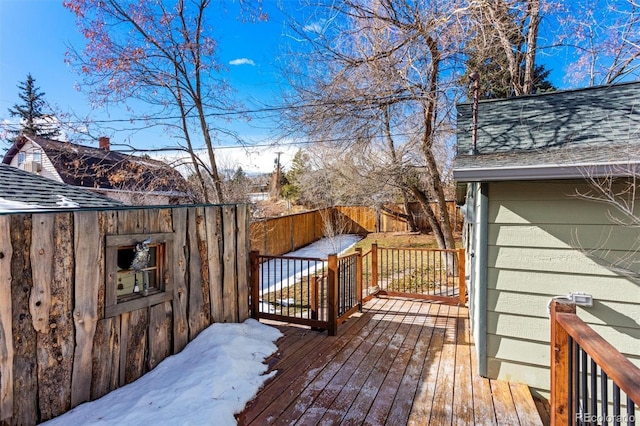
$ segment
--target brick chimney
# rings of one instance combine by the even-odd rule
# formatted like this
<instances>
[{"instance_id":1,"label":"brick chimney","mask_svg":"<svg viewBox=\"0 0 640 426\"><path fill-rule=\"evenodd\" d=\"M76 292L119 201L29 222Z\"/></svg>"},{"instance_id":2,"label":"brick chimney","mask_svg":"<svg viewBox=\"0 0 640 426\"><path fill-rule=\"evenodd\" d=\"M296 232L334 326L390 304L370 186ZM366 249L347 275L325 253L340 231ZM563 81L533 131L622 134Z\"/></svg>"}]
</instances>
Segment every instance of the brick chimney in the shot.
<instances>
[{"instance_id":1,"label":"brick chimney","mask_svg":"<svg viewBox=\"0 0 640 426\"><path fill-rule=\"evenodd\" d=\"M104 136L99 138L99 148L104 150L109 151L110 149L110 138Z\"/></svg>"}]
</instances>

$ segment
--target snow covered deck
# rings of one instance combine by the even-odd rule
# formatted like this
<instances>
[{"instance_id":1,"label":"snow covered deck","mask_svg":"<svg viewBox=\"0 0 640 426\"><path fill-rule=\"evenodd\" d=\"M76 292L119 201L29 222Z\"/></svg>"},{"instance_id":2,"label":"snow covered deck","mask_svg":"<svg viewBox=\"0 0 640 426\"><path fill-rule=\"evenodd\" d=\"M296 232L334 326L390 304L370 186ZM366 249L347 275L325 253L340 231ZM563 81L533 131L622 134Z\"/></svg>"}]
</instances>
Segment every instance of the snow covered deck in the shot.
<instances>
[{"instance_id":1,"label":"snow covered deck","mask_svg":"<svg viewBox=\"0 0 640 426\"><path fill-rule=\"evenodd\" d=\"M475 353L469 330L467 308L400 298L374 298L365 305L362 314L357 314L341 326L338 337L333 337L301 327L281 324L277 325L284 335L277 343L279 350L270 361L270 370L278 372L238 417L239 425L290 424L367 424L371 425L438 424L487 424L538 425L543 424L527 386L482 378L475 369Z\"/></svg>"}]
</instances>

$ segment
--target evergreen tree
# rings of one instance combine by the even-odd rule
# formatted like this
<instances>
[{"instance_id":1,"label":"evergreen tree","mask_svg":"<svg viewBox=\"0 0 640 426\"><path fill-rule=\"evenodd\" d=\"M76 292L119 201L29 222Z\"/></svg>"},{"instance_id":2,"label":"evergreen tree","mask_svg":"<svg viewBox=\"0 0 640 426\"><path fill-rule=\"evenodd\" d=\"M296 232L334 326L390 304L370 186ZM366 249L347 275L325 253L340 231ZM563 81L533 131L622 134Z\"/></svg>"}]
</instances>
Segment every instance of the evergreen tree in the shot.
<instances>
[{"instance_id":1,"label":"evergreen tree","mask_svg":"<svg viewBox=\"0 0 640 426\"><path fill-rule=\"evenodd\" d=\"M479 99L496 99L507 98L515 96L514 79L509 70L509 61L502 46L500 36L495 30L496 22L489 19L487 15L477 18L475 35L468 40L465 47L466 61L466 72L460 79L460 84L467 87L467 96L470 101L473 97L473 86L469 78L472 73L477 72L480 77ZM500 26L504 29L504 33L517 53L515 54L519 72L516 80L518 86L524 87L525 71L525 61L524 46L527 40L524 34L524 24L515 11L498 7L496 11ZM533 84L532 91L526 94L547 92L557 90L548 79L550 71L541 65L535 65L533 69Z\"/></svg>"},{"instance_id":2,"label":"evergreen tree","mask_svg":"<svg viewBox=\"0 0 640 426\"><path fill-rule=\"evenodd\" d=\"M305 174L309 169L309 156L301 150L298 150L294 156L291 168L285 175L286 181L282 186L282 196L287 199L297 201L301 198L303 179Z\"/></svg>"},{"instance_id":3,"label":"evergreen tree","mask_svg":"<svg viewBox=\"0 0 640 426\"><path fill-rule=\"evenodd\" d=\"M29 72L26 80L18 85L20 91L19 96L23 103L15 104L9 111L11 117L21 117L21 129L12 133L16 136L22 133L45 138L56 138L59 134L59 129L46 120L53 115L43 112L46 105L44 98L45 93L35 86L35 80Z\"/></svg>"}]
</instances>

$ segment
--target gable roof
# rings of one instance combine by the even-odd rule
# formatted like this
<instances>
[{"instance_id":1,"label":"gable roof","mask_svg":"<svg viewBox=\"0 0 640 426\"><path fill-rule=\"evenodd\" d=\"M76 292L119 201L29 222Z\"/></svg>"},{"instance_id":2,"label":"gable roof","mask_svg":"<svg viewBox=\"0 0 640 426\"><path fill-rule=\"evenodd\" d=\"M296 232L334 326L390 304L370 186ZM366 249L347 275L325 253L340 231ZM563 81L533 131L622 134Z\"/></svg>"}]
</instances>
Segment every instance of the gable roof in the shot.
<instances>
[{"instance_id":1,"label":"gable roof","mask_svg":"<svg viewBox=\"0 0 640 426\"><path fill-rule=\"evenodd\" d=\"M98 208L123 206L122 203L87 190L65 184L0 163L0 202L0 213L3 205L12 207L4 210L27 210L73 208Z\"/></svg>"},{"instance_id":2,"label":"gable roof","mask_svg":"<svg viewBox=\"0 0 640 426\"><path fill-rule=\"evenodd\" d=\"M528 179L581 178L585 175L627 175L640 168L640 82L622 84L479 102L476 154L472 153L472 105L468 103L458 105L458 153L454 169L454 178L459 181L519 180Z\"/></svg>"},{"instance_id":3,"label":"gable roof","mask_svg":"<svg viewBox=\"0 0 640 426\"><path fill-rule=\"evenodd\" d=\"M113 190L139 191L149 193L161 193L171 195L186 195L188 189L186 181L178 171L163 162L146 157L139 157L114 151L90 147L77 144L24 135L9 149L2 162L8 165L25 143L30 140L40 146L51 162L64 183L75 186Z\"/></svg>"}]
</instances>

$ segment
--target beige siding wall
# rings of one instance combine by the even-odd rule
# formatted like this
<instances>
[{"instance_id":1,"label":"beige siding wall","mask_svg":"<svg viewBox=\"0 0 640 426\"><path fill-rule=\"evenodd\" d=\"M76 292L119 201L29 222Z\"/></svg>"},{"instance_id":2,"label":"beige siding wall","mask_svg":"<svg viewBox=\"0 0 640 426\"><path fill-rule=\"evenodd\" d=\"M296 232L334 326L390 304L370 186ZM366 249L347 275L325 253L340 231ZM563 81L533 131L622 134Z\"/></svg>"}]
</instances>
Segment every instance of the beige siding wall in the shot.
<instances>
[{"instance_id":1,"label":"beige siding wall","mask_svg":"<svg viewBox=\"0 0 640 426\"><path fill-rule=\"evenodd\" d=\"M50 179L62 182L61 178L53 166L50 160L38 144L28 141L27 141L19 152L25 153L25 163L34 161L34 152L41 152L41 170L35 174L37 174ZM25 165L18 165L18 154L16 154L11 161L10 165L17 168L25 169Z\"/></svg>"},{"instance_id":2,"label":"beige siding wall","mask_svg":"<svg viewBox=\"0 0 640 426\"><path fill-rule=\"evenodd\" d=\"M616 215L615 208L605 203L597 203L576 195L576 191L583 193L589 187L578 181L557 181L553 182L517 182L491 183L489 187L487 306L487 366L489 376L514 381L525 382L545 396L549 391L549 321L547 315L547 304L553 296L566 295L570 292L584 292L594 296L594 307L577 309L579 316L640 367L640 280L622 272L613 265L628 267L638 272L640 268L640 255L632 250L638 248L639 229L612 225L611 214ZM630 261L622 261L630 254Z\"/></svg>"}]
</instances>

